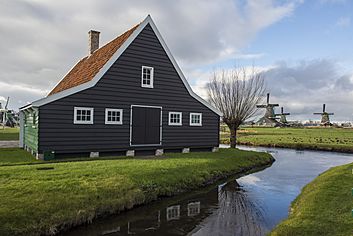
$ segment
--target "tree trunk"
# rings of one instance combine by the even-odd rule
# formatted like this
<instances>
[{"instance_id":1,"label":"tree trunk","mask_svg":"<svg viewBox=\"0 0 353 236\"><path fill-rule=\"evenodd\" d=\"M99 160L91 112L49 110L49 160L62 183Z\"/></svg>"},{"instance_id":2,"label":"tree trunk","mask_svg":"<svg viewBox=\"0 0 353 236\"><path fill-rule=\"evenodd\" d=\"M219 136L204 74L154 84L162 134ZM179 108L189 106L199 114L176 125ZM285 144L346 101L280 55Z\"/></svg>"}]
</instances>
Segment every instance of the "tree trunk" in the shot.
<instances>
[{"instance_id":1,"label":"tree trunk","mask_svg":"<svg viewBox=\"0 0 353 236\"><path fill-rule=\"evenodd\" d=\"M228 126L230 130L230 146L231 148L235 148L236 147L237 137L237 132L238 126L234 124L228 124Z\"/></svg>"}]
</instances>

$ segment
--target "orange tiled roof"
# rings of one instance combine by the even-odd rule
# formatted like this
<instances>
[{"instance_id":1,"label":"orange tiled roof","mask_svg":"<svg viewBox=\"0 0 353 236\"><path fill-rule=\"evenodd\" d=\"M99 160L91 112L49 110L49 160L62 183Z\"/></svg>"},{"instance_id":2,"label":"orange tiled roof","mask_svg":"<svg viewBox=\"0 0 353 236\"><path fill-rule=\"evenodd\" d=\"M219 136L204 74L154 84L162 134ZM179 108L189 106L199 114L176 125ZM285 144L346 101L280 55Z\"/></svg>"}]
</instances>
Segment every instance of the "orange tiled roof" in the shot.
<instances>
[{"instance_id":1,"label":"orange tiled roof","mask_svg":"<svg viewBox=\"0 0 353 236\"><path fill-rule=\"evenodd\" d=\"M113 55L136 29L140 25L138 24L113 40L97 50L90 56L88 56L80 60L71 70L52 90L48 95L49 96L67 89L72 88L87 82L91 81L94 77Z\"/></svg>"}]
</instances>

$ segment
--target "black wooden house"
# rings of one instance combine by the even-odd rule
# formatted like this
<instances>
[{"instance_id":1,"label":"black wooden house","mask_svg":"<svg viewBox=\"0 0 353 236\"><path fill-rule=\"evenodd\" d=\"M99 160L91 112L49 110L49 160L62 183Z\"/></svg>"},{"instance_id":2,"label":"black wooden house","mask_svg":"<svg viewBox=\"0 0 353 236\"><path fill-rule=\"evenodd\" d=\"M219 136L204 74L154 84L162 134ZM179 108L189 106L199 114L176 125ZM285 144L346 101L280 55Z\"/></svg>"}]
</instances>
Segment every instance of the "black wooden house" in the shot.
<instances>
[{"instance_id":1,"label":"black wooden house","mask_svg":"<svg viewBox=\"0 0 353 236\"><path fill-rule=\"evenodd\" d=\"M44 153L55 153L56 157L71 155L75 156L86 155L93 157L107 155L161 154L169 151L216 150L219 144L219 123L221 113L193 92L191 88L149 15L145 20L105 45L99 49L99 31L89 31L89 55L80 60L46 97L36 101L22 108L20 114L21 120L20 145L42 159Z\"/></svg>"}]
</instances>

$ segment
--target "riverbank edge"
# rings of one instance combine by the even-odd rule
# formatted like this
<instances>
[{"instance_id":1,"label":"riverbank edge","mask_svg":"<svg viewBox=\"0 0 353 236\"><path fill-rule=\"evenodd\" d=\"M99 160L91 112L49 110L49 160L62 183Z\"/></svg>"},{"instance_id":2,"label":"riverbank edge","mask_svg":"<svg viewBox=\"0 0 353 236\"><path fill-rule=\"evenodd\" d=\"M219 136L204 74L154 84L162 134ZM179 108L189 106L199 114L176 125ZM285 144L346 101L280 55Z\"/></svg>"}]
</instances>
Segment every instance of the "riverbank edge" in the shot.
<instances>
[{"instance_id":1,"label":"riverbank edge","mask_svg":"<svg viewBox=\"0 0 353 236\"><path fill-rule=\"evenodd\" d=\"M324 147L299 144L255 144L251 142L237 142L237 145L242 145L254 147L263 147L280 148L284 148L298 150L320 151L335 152L340 153L344 153L353 154L353 148L342 148L328 147Z\"/></svg>"},{"instance_id":2,"label":"riverbank edge","mask_svg":"<svg viewBox=\"0 0 353 236\"><path fill-rule=\"evenodd\" d=\"M352 175L351 171L353 167L353 163L349 163L331 168L320 174L313 180L302 188L300 193L291 203L288 217L275 226L268 235L270 236L285 235L351 235L352 222L351 203L351 199L352 197L350 193L351 185L350 176ZM334 182L340 182L340 187L335 186ZM335 202L339 204L341 208L334 205ZM341 182L346 179L345 183Z\"/></svg>"},{"instance_id":3,"label":"riverbank edge","mask_svg":"<svg viewBox=\"0 0 353 236\"><path fill-rule=\"evenodd\" d=\"M96 220L115 215L134 209L134 208L150 204L155 202L164 200L168 198L175 197L180 195L189 193L200 189L206 187L210 187L215 184L223 182L228 179L234 179L242 177L249 174L264 170L272 165L275 161L274 157L270 153L264 152L258 152L268 155L269 159L262 163L258 163L241 168L238 172L225 172L221 174L215 175L210 178L206 180L198 186L194 188L188 189L180 189L176 188L171 194L167 196L163 195L159 195L155 198L144 199L143 201L137 203L133 203L128 206L123 206L122 209L112 210L112 208L109 212L101 213L97 214L95 217L80 221L80 223L72 224L63 223L56 226L54 231L45 231L40 234L47 235L55 235L67 232L76 227L84 225L89 224ZM146 195L153 195L153 193L145 192Z\"/></svg>"},{"instance_id":4,"label":"riverbank edge","mask_svg":"<svg viewBox=\"0 0 353 236\"><path fill-rule=\"evenodd\" d=\"M176 201L181 201L187 199L193 198L194 196L198 196L201 194L206 194L210 191L219 186L236 180L247 175L262 171L272 166L275 160L267 165L258 166L241 173L232 174L227 177L219 179L211 184L205 185L202 189L201 187L194 190L184 192L184 193L177 194L173 196L162 197L148 203L134 206L132 209L128 209L117 214L107 215L99 218L98 220L103 220L107 219L108 221L112 218L119 216L119 214L125 213L131 215L134 209L141 207L147 206L154 204L159 204L163 203L165 208L169 206L174 205ZM81 224L83 225L78 225L67 230L68 231L63 231L58 234L63 233L65 236L65 232L69 232L73 230L75 236L76 230L81 228L79 227L84 227L89 224ZM122 222L128 223L128 220ZM166 204L163 202L167 202ZM94 224L94 222L91 223Z\"/></svg>"}]
</instances>

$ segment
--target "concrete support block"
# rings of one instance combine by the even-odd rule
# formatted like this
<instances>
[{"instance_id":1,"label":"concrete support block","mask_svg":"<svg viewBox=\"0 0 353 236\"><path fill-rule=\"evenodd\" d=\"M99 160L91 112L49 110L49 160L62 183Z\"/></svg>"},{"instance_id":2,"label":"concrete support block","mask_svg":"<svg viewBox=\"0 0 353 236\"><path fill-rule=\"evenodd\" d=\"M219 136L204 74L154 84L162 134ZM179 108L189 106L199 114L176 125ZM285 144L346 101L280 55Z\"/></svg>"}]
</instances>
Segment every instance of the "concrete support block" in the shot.
<instances>
[{"instance_id":1,"label":"concrete support block","mask_svg":"<svg viewBox=\"0 0 353 236\"><path fill-rule=\"evenodd\" d=\"M36 159L39 160L44 160L44 154L37 153L36 155Z\"/></svg>"},{"instance_id":2,"label":"concrete support block","mask_svg":"<svg viewBox=\"0 0 353 236\"><path fill-rule=\"evenodd\" d=\"M213 147L212 150L212 152L218 152L219 151L219 147Z\"/></svg>"},{"instance_id":3,"label":"concrete support block","mask_svg":"<svg viewBox=\"0 0 353 236\"><path fill-rule=\"evenodd\" d=\"M126 152L126 156L131 156L131 157L135 156L135 150L129 150L127 151Z\"/></svg>"},{"instance_id":4,"label":"concrete support block","mask_svg":"<svg viewBox=\"0 0 353 236\"><path fill-rule=\"evenodd\" d=\"M90 152L90 158L94 158L99 157L99 152Z\"/></svg>"},{"instance_id":5,"label":"concrete support block","mask_svg":"<svg viewBox=\"0 0 353 236\"><path fill-rule=\"evenodd\" d=\"M190 148L183 148L182 151L182 153L190 153Z\"/></svg>"},{"instance_id":6,"label":"concrete support block","mask_svg":"<svg viewBox=\"0 0 353 236\"><path fill-rule=\"evenodd\" d=\"M164 154L164 150L162 149L157 149L155 152L155 156L160 156Z\"/></svg>"}]
</instances>

